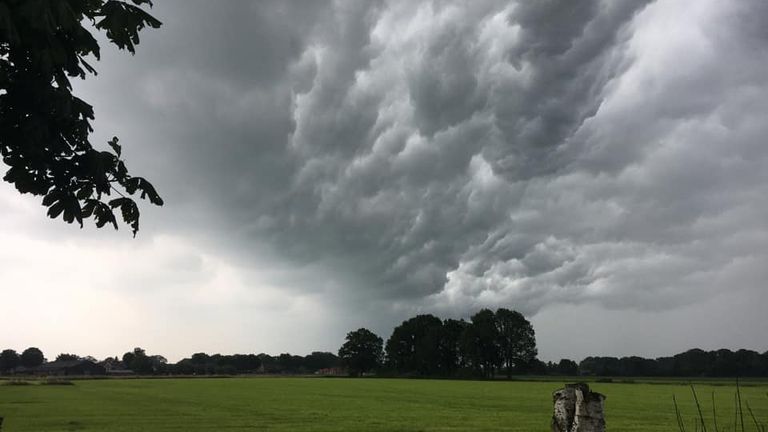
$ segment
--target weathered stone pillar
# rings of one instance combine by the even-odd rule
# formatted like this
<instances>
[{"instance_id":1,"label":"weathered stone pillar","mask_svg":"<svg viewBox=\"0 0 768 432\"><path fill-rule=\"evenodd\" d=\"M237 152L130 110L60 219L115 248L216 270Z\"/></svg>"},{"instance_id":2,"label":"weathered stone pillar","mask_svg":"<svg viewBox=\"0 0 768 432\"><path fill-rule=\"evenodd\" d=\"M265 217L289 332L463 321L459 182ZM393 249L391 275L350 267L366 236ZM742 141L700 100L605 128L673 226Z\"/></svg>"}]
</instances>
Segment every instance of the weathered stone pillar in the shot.
<instances>
[{"instance_id":1,"label":"weathered stone pillar","mask_svg":"<svg viewBox=\"0 0 768 432\"><path fill-rule=\"evenodd\" d=\"M605 424L603 406L605 395L591 391L586 383L577 383L575 384L566 384L565 388L557 390L553 394L554 410L552 420L552 432L605 432Z\"/></svg>"}]
</instances>

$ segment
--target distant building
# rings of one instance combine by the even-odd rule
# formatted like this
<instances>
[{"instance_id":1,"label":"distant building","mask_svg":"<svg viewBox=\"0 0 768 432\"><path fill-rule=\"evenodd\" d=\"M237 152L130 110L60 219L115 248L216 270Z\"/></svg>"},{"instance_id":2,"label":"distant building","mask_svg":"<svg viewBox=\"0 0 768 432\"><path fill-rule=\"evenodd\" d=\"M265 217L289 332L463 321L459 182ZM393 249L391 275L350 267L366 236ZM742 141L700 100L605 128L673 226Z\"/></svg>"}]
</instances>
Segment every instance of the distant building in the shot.
<instances>
[{"instance_id":1,"label":"distant building","mask_svg":"<svg viewBox=\"0 0 768 432\"><path fill-rule=\"evenodd\" d=\"M107 373L112 370L126 370L125 363L119 360L115 357L108 357L98 363L99 366L103 366L107 371Z\"/></svg>"},{"instance_id":2,"label":"distant building","mask_svg":"<svg viewBox=\"0 0 768 432\"><path fill-rule=\"evenodd\" d=\"M133 375L136 373L131 370L126 368L125 363L119 360L115 357L109 357L97 364L105 368L107 375L116 376L128 376Z\"/></svg>"},{"instance_id":3,"label":"distant building","mask_svg":"<svg viewBox=\"0 0 768 432\"><path fill-rule=\"evenodd\" d=\"M36 367L31 367L20 366L13 368L9 371L11 375L31 375L35 373Z\"/></svg>"},{"instance_id":4,"label":"distant building","mask_svg":"<svg viewBox=\"0 0 768 432\"><path fill-rule=\"evenodd\" d=\"M32 373L37 375L54 376L94 376L106 374L106 369L102 366L87 360L64 360L46 363L33 369Z\"/></svg>"},{"instance_id":5,"label":"distant building","mask_svg":"<svg viewBox=\"0 0 768 432\"><path fill-rule=\"evenodd\" d=\"M334 368L325 368L315 371L315 375L330 376L342 376L347 375L347 370L344 368L336 367L332 367Z\"/></svg>"},{"instance_id":6,"label":"distant building","mask_svg":"<svg viewBox=\"0 0 768 432\"><path fill-rule=\"evenodd\" d=\"M136 374L133 370L125 369L111 369L106 371L106 374L110 376L132 376Z\"/></svg>"}]
</instances>

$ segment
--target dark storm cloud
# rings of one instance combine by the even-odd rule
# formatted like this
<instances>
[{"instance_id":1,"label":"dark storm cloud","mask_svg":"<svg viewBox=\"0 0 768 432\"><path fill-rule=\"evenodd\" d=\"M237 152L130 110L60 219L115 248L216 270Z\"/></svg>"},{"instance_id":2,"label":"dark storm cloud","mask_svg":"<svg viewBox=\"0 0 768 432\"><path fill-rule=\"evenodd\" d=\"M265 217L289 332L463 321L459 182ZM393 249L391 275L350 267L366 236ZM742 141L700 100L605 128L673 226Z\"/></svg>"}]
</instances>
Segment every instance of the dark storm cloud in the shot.
<instances>
[{"instance_id":1,"label":"dark storm cloud","mask_svg":"<svg viewBox=\"0 0 768 432\"><path fill-rule=\"evenodd\" d=\"M762 269L768 237L763 192L768 184L766 137L766 7L759 1L732 3L659 1L508 2L466 1L162 3L154 10L166 24L163 30L145 38L136 59L104 61L102 80L87 89L96 99L97 115L141 127L117 132L129 142L159 144L125 152L157 175L156 183L168 195L169 211L161 216L180 229L222 239L218 245L245 265L257 251L295 271L297 290L314 290L333 279L337 294L359 302L381 300L400 308L436 308L462 314L479 306L511 305L530 314L551 303L597 302L613 308L668 309L709 297L724 286L753 289L766 274ZM129 102L111 108L107 100L117 93ZM107 88L116 76L128 83L124 88Z\"/></svg>"}]
</instances>

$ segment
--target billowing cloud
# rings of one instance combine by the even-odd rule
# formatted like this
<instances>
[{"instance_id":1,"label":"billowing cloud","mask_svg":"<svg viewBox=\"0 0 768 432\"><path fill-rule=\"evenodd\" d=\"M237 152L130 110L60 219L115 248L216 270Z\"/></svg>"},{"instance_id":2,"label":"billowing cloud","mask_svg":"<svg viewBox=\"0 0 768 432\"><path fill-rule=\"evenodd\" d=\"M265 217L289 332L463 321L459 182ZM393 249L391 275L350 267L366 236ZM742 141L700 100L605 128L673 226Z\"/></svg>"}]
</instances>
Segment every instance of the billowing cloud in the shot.
<instances>
[{"instance_id":1,"label":"billowing cloud","mask_svg":"<svg viewBox=\"0 0 768 432\"><path fill-rule=\"evenodd\" d=\"M767 111L768 9L762 2L591 0L575 3L559 1L392 1L360 2L162 2L154 11L166 23L162 30L145 36L135 58L106 52L98 79L81 84L81 92L96 106L98 137L121 136L131 165L154 180L169 205L147 213L140 236L180 239L198 254L176 254L166 245L170 259L145 277L188 287L207 286L211 261L238 275L234 285L240 305L268 285L277 298L308 298L321 316L336 316L334 328L370 324L384 330L400 317L422 310L462 316L481 307L512 307L531 315L563 307L629 310L641 316L709 304L726 289L747 297L762 290L768 247L768 208L763 198L768 187ZM130 275L125 286L147 284Z\"/></svg>"}]
</instances>

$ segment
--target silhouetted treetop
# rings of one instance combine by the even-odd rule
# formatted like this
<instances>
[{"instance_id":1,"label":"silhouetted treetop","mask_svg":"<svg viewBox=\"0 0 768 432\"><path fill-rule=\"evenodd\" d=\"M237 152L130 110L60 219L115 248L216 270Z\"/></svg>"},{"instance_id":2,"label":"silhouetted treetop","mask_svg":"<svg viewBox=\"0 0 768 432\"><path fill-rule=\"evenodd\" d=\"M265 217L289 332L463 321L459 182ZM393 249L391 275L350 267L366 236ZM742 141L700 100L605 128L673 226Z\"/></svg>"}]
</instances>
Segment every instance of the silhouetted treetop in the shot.
<instances>
[{"instance_id":1,"label":"silhouetted treetop","mask_svg":"<svg viewBox=\"0 0 768 432\"><path fill-rule=\"evenodd\" d=\"M38 348L34 347L30 347L23 351L20 357L20 361L22 366L31 368L32 367L36 367L42 365L46 360L42 351Z\"/></svg>"},{"instance_id":2,"label":"silhouetted treetop","mask_svg":"<svg viewBox=\"0 0 768 432\"><path fill-rule=\"evenodd\" d=\"M381 364L383 357L383 340L378 336L369 330L364 328L347 333L346 341L339 350L338 356L344 366L348 367L349 375L358 376L372 370Z\"/></svg>"},{"instance_id":3,"label":"silhouetted treetop","mask_svg":"<svg viewBox=\"0 0 768 432\"><path fill-rule=\"evenodd\" d=\"M56 356L55 361L69 361L80 360L80 356L73 354L65 353L61 353Z\"/></svg>"}]
</instances>

